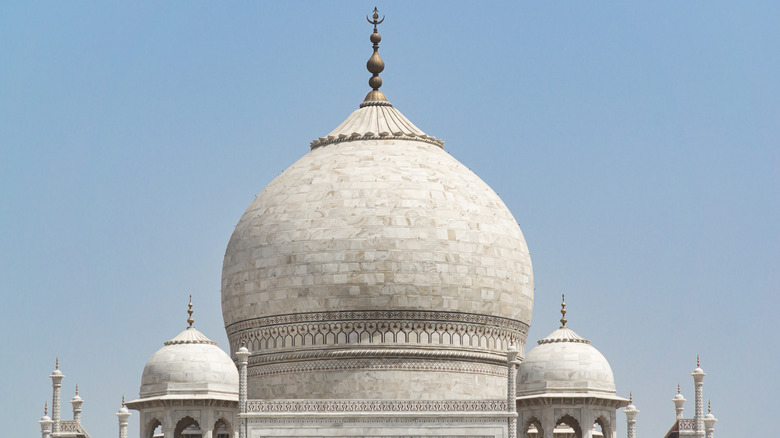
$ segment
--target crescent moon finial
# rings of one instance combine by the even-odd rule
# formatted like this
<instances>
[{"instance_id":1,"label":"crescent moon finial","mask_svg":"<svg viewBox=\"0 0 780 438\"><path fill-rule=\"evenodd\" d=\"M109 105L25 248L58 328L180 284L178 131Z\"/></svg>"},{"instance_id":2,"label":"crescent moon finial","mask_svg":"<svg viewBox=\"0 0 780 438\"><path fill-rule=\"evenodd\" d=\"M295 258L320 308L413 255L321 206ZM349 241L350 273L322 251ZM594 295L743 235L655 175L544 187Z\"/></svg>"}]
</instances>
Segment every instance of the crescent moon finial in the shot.
<instances>
[{"instance_id":1,"label":"crescent moon finial","mask_svg":"<svg viewBox=\"0 0 780 438\"><path fill-rule=\"evenodd\" d=\"M373 44L373 53L367 63L367 69L373 75L369 80L369 86L373 89L367 95L363 102L376 101L386 101L386 97L379 89L382 84L382 79L378 76L384 69L384 62L378 54L379 44L381 37L377 30L377 25L383 22L385 17L379 18L378 10L375 6L372 16L373 20L366 16L367 21L373 25L373 32L370 37L370 40Z\"/></svg>"}]
</instances>

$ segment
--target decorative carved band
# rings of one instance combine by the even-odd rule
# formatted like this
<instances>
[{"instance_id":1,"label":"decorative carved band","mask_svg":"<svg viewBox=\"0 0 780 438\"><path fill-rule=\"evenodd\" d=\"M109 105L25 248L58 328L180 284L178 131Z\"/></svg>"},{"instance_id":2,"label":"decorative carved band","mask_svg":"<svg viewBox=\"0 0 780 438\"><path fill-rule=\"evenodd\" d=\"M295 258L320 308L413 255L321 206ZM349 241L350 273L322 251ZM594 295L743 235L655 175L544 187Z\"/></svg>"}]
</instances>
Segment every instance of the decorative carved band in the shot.
<instances>
[{"instance_id":1,"label":"decorative carved band","mask_svg":"<svg viewBox=\"0 0 780 438\"><path fill-rule=\"evenodd\" d=\"M467 313L423 311L337 311L290 314L265 317L233 324L227 327L231 352L237 351L245 340L247 348L254 354L276 351L304 346L317 346L353 344L401 344L445 346L498 351L504 352L511 344L523 346L527 337L528 326L520 321L493 316Z\"/></svg>"},{"instance_id":2,"label":"decorative carved band","mask_svg":"<svg viewBox=\"0 0 780 438\"><path fill-rule=\"evenodd\" d=\"M308 400L304 401L292 400L266 401L262 400L247 400L247 413L260 413L264 412L281 413L306 412L317 412L321 413L328 412L414 412L507 412L507 402L503 400L484 400L462 401L458 400L416 401L400 400L396 401L390 400L324 400L316 401Z\"/></svg>"},{"instance_id":3,"label":"decorative carved band","mask_svg":"<svg viewBox=\"0 0 780 438\"><path fill-rule=\"evenodd\" d=\"M60 432L73 432L77 433L80 431L79 428L79 423L78 423L74 420L60 420Z\"/></svg>"},{"instance_id":4,"label":"decorative carved band","mask_svg":"<svg viewBox=\"0 0 780 438\"><path fill-rule=\"evenodd\" d=\"M294 361L304 361L328 359L380 358L385 359L417 359L456 360L465 360L483 362L490 362L506 366L506 357L498 353L434 349L386 348L366 348L352 348L333 350L316 350L271 354L259 355L249 358L250 366L266 363L282 363Z\"/></svg>"},{"instance_id":5,"label":"decorative carved band","mask_svg":"<svg viewBox=\"0 0 780 438\"><path fill-rule=\"evenodd\" d=\"M453 372L475 374L480 374L496 376L503 378L507 377L507 366L480 363L433 360L415 360L393 361L374 359L350 359L348 360L324 360L275 364L267 364L250 367L248 371L248 377L264 377L277 375L327 371L342 371L373 370L392 371L396 370L413 371Z\"/></svg>"},{"instance_id":6,"label":"decorative carved band","mask_svg":"<svg viewBox=\"0 0 780 438\"><path fill-rule=\"evenodd\" d=\"M682 419L678 421L678 430L683 431L695 431L696 429L696 423L695 419Z\"/></svg>"}]
</instances>

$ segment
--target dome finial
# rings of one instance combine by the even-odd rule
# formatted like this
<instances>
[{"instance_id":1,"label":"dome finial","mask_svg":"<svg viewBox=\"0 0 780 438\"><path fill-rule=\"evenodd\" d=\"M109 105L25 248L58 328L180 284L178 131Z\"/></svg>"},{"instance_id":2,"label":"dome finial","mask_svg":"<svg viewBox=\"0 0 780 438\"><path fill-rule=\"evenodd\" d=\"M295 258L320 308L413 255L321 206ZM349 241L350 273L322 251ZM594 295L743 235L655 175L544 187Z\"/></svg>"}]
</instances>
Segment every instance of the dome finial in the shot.
<instances>
[{"instance_id":1,"label":"dome finial","mask_svg":"<svg viewBox=\"0 0 780 438\"><path fill-rule=\"evenodd\" d=\"M79 389L78 384L76 384L75 391L75 395L78 396L79 394Z\"/></svg>"},{"instance_id":2,"label":"dome finial","mask_svg":"<svg viewBox=\"0 0 780 438\"><path fill-rule=\"evenodd\" d=\"M677 389L677 393L678 395L681 394L680 385L678 382Z\"/></svg>"},{"instance_id":3,"label":"dome finial","mask_svg":"<svg viewBox=\"0 0 780 438\"><path fill-rule=\"evenodd\" d=\"M193 312L192 306L193 307L191 294L190 293L189 300L188 309L187 313L189 314L187 321L189 323L189 327L193 327L194 320L192 316Z\"/></svg>"},{"instance_id":4,"label":"dome finial","mask_svg":"<svg viewBox=\"0 0 780 438\"><path fill-rule=\"evenodd\" d=\"M700 361L698 353L697 356L697 368L700 368Z\"/></svg>"},{"instance_id":5,"label":"dome finial","mask_svg":"<svg viewBox=\"0 0 780 438\"><path fill-rule=\"evenodd\" d=\"M384 62L378 54L379 44L381 37L377 30L377 25L383 22L385 17L380 20L377 8L375 7L372 16L373 20L366 17L368 22L373 25L373 32L370 37L370 40L373 44L373 53L367 63L367 69L373 75L369 80L369 86L373 89L365 97L364 102L375 101L386 101L386 97L379 89L382 85L382 79L378 76L384 69Z\"/></svg>"},{"instance_id":6,"label":"dome finial","mask_svg":"<svg viewBox=\"0 0 780 438\"><path fill-rule=\"evenodd\" d=\"M123 393L122 398L122 407L125 407L126 406L125 401L125 396Z\"/></svg>"},{"instance_id":7,"label":"dome finial","mask_svg":"<svg viewBox=\"0 0 780 438\"><path fill-rule=\"evenodd\" d=\"M48 414L48 403L46 400L45 405L44 412L44 416L47 416Z\"/></svg>"},{"instance_id":8,"label":"dome finial","mask_svg":"<svg viewBox=\"0 0 780 438\"><path fill-rule=\"evenodd\" d=\"M711 414L711 400L708 400L708 414Z\"/></svg>"},{"instance_id":9,"label":"dome finial","mask_svg":"<svg viewBox=\"0 0 780 438\"><path fill-rule=\"evenodd\" d=\"M58 357L56 357L55 362L55 370L59 370L59 362Z\"/></svg>"},{"instance_id":10,"label":"dome finial","mask_svg":"<svg viewBox=\"0 0 780 438\"><path fill-rule=\"evenodd\" d=\"M632 392L630 392L629 403L629 404L633 404L633 401Z\"/></svg>"},{"instance_id":11,"label":"dome finial","mask_svg":"<svg viewBox=\"0 0 780 438\"><path fill-rule=\"evenodd\" d=\"M567 320L564 315L568 312L565 309L566 305L565 300L565 296L566 295L562 294L562 298L561 309L562 319L561 317L560 321L562 325L561 328L566 327Z\"/></svg>"}]
</instances>

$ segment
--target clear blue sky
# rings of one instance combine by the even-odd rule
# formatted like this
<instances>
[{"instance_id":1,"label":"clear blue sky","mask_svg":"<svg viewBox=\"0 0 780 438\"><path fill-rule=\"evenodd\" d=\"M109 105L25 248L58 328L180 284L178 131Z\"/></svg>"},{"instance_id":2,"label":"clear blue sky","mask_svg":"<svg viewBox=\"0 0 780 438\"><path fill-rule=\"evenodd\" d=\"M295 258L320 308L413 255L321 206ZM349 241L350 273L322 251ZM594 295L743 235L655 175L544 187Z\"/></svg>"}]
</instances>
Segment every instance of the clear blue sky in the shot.
<instances>
[{"instance_id":1,"label":"clear blue sky","mask_svg":"<svg viewBox=\"0 0 780 438\"><path fill-rule=\"evenodd\" d=\"M536 296L529 347L557 327L560 293L567 293L569 325L611 360L620 396L633 392L639 412L639 436L662 436L675 417L671 400L680 381L692 416L692 372L697 352L707 373L704 396L712 399L719 437L757 435L768 423L764 407L776 406L779 333L776 326L780 277L780 7L777 2L663 1L637 5L614 2L393 2L377 5L388 19L381 25L384 91L393 104L426 133L446 140L445 149L489 183L510 207L526 236L534 263ZM137 397L142 368L150 355L185 327L187 295L193 294L197 327L225 347L219 295L222 258L232 229L256 193L308 150L308 141L328 133L355 109L367 91L370 26L364 20L374 3L288 2L74 2L4 2L0 8L0 331L2 389L0 419L8 436L35 436L45 400L51 399L49 374L58 355L63 369L65 413L77 382L84 401L84 422L94 437L115 436L120 396ZM131 417L130 437L138 434L138 413ZM620 437L625 436L624 414L618 413Z\"/></svg>"}]
</instances>

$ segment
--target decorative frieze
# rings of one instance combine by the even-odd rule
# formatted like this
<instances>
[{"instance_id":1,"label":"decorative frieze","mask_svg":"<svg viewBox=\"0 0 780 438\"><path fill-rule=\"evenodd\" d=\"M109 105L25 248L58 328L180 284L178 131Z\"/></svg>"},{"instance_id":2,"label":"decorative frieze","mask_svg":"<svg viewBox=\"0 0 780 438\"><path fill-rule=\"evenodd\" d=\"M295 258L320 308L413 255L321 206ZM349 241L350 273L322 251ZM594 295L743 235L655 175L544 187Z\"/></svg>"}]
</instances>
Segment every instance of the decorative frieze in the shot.
<instances>
[{"instance_id":1,"label":"decorative frieze","mask_svg":"<svg viewBox=\"0 0 780 438\"><path fill-rule=\"evenodd\" d=\"M343 311L339 312L314 312L272 316L240 322L227 327L232 352L236 351L245 339L247 348L254 354L311 346L321 346L359 344L403 344L449 346L473 348L505 352L509 345L524 345L529 327L520 321L487 315L451 312L415 311Z\"/></svg>"},{"instance_id":2,"label":"decorative frieze","mask_svg":"<svg viewBox=\"0 0 780 438\"><path fill-rule=\"evenodd\" d=\"M507 412L506 400L478 400L464 401L456 400L434 401L384 400L282 400L277 401L255 400L247 400L247 413L282 413L305 412L313 413L366 412L378 413L387 412Z\"/></svg>"},{"instance_id":3,"label":"decorative frieze","mask_svg":"<svg viewBox=\"0 0 780 438\"><path fill-rule=\"evenodd\" d=\"M367 370L398 371L396 370L419 371L452 372L478 374L483 374L501 377L507 377L507 370L505 366L481 363L437 360L411 360L394 361L385 359L358 359L336 360L322 360L261 365L256 365L249 368L248 377L265 377L284 374L289 374L326 371Z\"/></svg>"}]
</instances>

